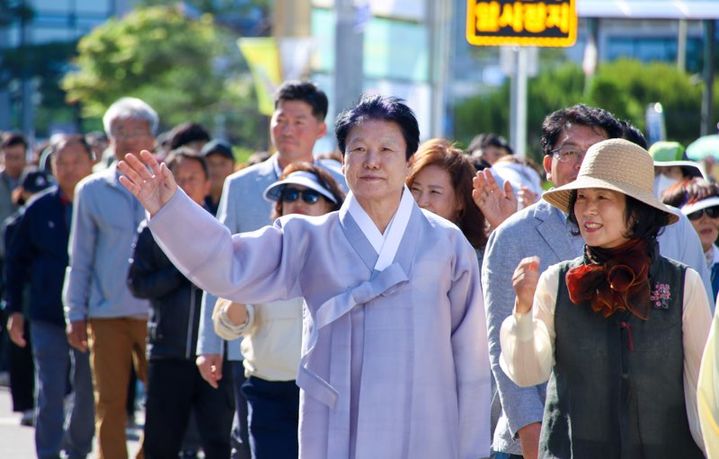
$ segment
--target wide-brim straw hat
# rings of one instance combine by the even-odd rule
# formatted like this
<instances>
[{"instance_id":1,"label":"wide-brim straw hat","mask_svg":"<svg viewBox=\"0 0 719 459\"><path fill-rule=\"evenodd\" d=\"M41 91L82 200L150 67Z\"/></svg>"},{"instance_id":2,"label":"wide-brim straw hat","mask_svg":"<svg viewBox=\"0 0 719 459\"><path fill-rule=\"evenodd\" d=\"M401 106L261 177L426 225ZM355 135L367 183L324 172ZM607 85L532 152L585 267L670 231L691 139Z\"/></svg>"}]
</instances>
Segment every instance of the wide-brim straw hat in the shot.
<instances>
[{"instance_id":1,"label":"wide-brim straw hat","mask_svg":"<svg viewBox=\"0 0 719 459\"><path fill-rule=\"evenodd\" d=\"M658 200L653 191L654 177L654 162L648 152L638 145L624 139L610 139L596 143L589 148L585 156L576 179L570 183L544 193L543 198L552 205L565 212L569 212L570 197L573 191L581 189L594 188L613 190L634 198L669 215L669 224L675 223L679 218L676 212Z\"/></svg>"}]
</instances>

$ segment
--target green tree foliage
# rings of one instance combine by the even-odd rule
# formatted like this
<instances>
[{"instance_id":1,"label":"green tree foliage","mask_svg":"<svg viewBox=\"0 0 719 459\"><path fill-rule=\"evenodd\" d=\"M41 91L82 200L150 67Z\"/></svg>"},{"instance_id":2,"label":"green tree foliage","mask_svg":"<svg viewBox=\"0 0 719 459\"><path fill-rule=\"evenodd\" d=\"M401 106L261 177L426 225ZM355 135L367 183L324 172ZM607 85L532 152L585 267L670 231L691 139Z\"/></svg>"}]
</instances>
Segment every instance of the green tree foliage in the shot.
<instances>
[{"instance_id":1,"label":"green tree foliage","mask_svg":"<svg viewBox=\"0 0 719 459\"><path fill-rule=\"evenodd\" d=\"M233 0L185 0L185 3L205 13L210 13L216 15L237 12L241 13L246 13L253 8L258 7L268 10L270 8L271 0L247 0L243 1ZM139 4L143 6L163 6L177 4L177 0L140 0Z\"/></svg>"},{"instance_id":2,"label":"green tree foliage","mask_svg":"<svg viewBox=\"0 0 719 459\"><path fill-rule=\"evenodd\" d=\"M549 113L559 108L572 104L581 99L584 85L584 77L580 68L570 62L548 69L529 81L528 90L527 122L529 127L527 135L529 148L528 150L535 160L540 159L538 142L542 120ZM495 91L468 99L457 105L455 111L455 138L466 146L474 135L484 132L493 132L508 136L509 118L509 79Z\"/></svg>"},{"instance_id":3,"label":"green tree foliage","mask_svg":"<svg viewBox=\"0 0 719 459\"><path fill-rule=\"evenodd\" d=\"M596 75L587 82L578 64L568 63L546 69L528 82L528 150L535 159L539 159L541 155L538 139L541 133L541 125L545 116L555 110L578 103L585 103L607 109L620 118L628 120L641 129L645 129L644 113L648 103L661 102L664 109L668 138L687 144L699 136L702 87L701 78L678 71L674 65L663 63L646 63L625 59L601 64ZM495 91L482 94L459 103L455 110L455 138L466 144L473 135L483 132L497 132L507 136L509 117L509 81ZM719 81L715 86L714 116L719 119Z\"/></svg>"},{"instance_id":4,"label":"green tree foliage","mask_svg":"<svg viewBox=\"0 0 719 459\"><path fill-rule=\"evenodd\" d=\"M176 8L159 6L136 10L121 19L112 19L81 39L78 45L78 56L75 62L77 70L67 75L61 84L68 94L68 102L80 104L85 118L99 118L112 102L123 96L135 96L143 99L157 110L163 126L167 128L184 121L196 121L210 127L220 120L232 135L233 140L251 148L260 148L266 144L265 137L257 135L259 118L256 112L249 76L242 72L242 62L235 44L216 28L211 15L205 15L195 20L186 17Z\"/></svg>"},{"instance_id":5,"label":"green tree foliage","mask_svg":"<svg viewBox=\"0 0 719 459\"><path fill-rule=\"evenodd\" d=\"M483 132L494 132L507 136L508 132L509 108L509 84L504 84L495 91L488 92L479 96L469 98L455 106L455 123L454 138L466 147L474 136Z\"/></svg>"},{"instance_id":6,"label":"green tree foliage","mask_svg":"<svg viewBox=\"0 0 719 459\"><path fill-rule=\"evenodd\" d=\"M599 74L589 83L588 99L592 103L601 106L630 121L641 129L645 129L644 113L647 105L654 102L661 102L664 110L668 138L687 144L700 135L700 124L701 102L703 86L700 79L679 71L672 65L665 63L644 63L637 61L623 59L601 65ZM719 114L715 108L715 116Z\"/></svg>"}]
</instances>

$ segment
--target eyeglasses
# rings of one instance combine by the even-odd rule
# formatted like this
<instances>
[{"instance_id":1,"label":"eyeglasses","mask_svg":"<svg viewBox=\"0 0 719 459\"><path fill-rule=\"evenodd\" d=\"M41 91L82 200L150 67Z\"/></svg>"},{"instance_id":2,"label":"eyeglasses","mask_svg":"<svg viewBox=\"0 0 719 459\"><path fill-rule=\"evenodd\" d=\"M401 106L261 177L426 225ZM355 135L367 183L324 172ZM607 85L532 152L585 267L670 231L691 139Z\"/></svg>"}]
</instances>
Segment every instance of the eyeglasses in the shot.
<instances>
[{"instance_id":1,"label":"eyeglasses","mask_svg":"<svg viewBox=\"0 0 719 459\"><path fill-rule=\"evenodd\" d=\"M285 187L282 191L280 198L282 202L294 202L301 197L304 202L308 204L314 204L318 202L321 196L319 192L310 189L300 190L295 188Z\"/></svg>"},{"instance_id":2,"label":"eyeglasses","mask_svg":"<svg viewBox=\"0 0 719 459\"><path fill-rule=\"evenodd\" d=\"M698 220L705 214L710 218L719 218L719 206L713 206L693 212L687 215L687 219L695 221Z\"/></svg>"},{"instance_id":3,"label":"eyeglasses","mask_svg":"<svg viewBox=\"0 0 719 459\"><path fill-rule=\"evenodd\" d=\"M566 148L561 148L550 151L555 159L562 163L566 163L570 162L577 163L577 162L581 163L587 151L582 151L572 147L568 147Z\"/></svg>"}]
</instances>

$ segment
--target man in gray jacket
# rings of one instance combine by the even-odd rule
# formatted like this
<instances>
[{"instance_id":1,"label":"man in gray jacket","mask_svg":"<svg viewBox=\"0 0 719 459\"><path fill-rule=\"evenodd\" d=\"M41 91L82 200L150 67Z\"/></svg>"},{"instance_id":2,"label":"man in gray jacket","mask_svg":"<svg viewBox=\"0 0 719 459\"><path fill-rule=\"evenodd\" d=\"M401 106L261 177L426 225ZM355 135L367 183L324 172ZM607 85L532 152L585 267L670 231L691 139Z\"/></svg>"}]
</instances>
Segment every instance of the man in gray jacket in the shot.
<instances>
[{"instance_id":1,"label":"man in gray jacket","mask_svg":"<svg viewBox=\"0 0 719 459\"><path fill-rule=\"evenodd\" d=\"M147 366L145 352L147 329L148 302L134 297L127 286L126 281L136 229L145 216L143 207L118 181L119 175L113 163L108 169L91 175L79 183L75 192L69 246L70 261L66 274L63 296L70 345L83 352L90 351L94 388L96 395L96 430L99 442L99 458L127 458L125 427L127 416L125 406L132 362L139 378L145 382ZM136 153L143 149L152 150L154 146L154 133L158 124L158 116L152 108L140 99L123 97L110 106L102 120L117 160L129 152Z\"/></svg>"},{"instance_id":2,"label":"man in gray jacket","mask_svg":"<svg viewBox=\"0 0 719 459\"><path fill-rule=\"evenodd\" d=\"M504 374L499 364L501 349L499 337L502 322L513 312L515 295L512 285L512 276L520 259L531 256L539 256L541 262L540 271L556 263L582 255L583 242L577 230L572 228L565 215L542 199L539 202L513 215L492 232L486 247L482 270L482 284L487 317L490 359L502 406L502 413L495 430L492 446L494 451L506 453L511 457L536 458L540 428L543 416L546 385L524 388L517 386ZM608 138L625 137L625 129L610 113L604 110L583 105L577 105L554 112L545 118L542 128L541 144L544 152L543 164L548 179L557 187L575 180L585 153L592 144ZM708 272L699 241L688 220L684 218L674 225L668 225L659 240L661 254L689 265L700 273L707 284ZM480 199L493 199L486 196Z\"/></svg>"},{"instance_id":3,"label":"man in gray jacket","mask_svg":"<svg viewBox=\"0 0 719 459\"><path fill-rule=\"evenodd\" d=\"M263 198L264 190L278 179L284 167L293 162L301 161L314 162L313 149L316 141L325 135L327 130L325 119L328 108L328 101L324 92L311 82L290 81L283 84L275 94L275 108L271 121L271 140L277 152L267 160L234 173L226 179L219 205L217 218L234 233L253 231L271 223L272 204ZM213 331L212 313L217 297L204 293L197 350L198 354L197 364L204 379L215 388L223 373L223 342ZM245 380L239 341L228 342L226 359L230 361L235 389L236 411L235 425L233 429L233 458L249 457L246 445L238 444L240 438L247 439L246 427L247 413L246 401L239 389ZM327 167L341 186L346 189L344 178L338 170Z\"/></svg>"}]
</instances>

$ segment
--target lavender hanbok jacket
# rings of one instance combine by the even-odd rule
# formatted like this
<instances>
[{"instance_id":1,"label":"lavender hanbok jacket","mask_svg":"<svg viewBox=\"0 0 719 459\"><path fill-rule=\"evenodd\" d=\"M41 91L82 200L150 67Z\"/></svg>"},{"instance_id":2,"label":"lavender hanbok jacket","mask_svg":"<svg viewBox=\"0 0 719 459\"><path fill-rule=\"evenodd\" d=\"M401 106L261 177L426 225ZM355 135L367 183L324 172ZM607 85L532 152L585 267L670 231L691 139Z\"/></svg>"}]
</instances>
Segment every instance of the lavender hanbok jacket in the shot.
<instances>
[{"instance_id":1,"label":"lavender hanbok jacket","mask_svg":"<svg viewBox=\"0 0 719 459\"><path fill-rule=\"evenodd\" d=\"M193 283L219 296L244 303L266 303L277 300L304 296L311 320L304 319L303 354L297 380L301 389L300 458L477 458L489 455L490 374L484 309L475 252L456 226L413 205L411 217L393 264L381 272L373 270L378 256L344 206L341 210L319 217L288 216L258 231L235 236L179 191L148 223L160 246Z\"/></svg>"}]
</instances>

